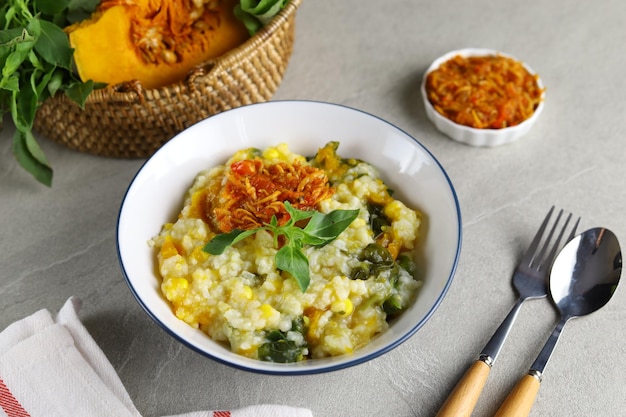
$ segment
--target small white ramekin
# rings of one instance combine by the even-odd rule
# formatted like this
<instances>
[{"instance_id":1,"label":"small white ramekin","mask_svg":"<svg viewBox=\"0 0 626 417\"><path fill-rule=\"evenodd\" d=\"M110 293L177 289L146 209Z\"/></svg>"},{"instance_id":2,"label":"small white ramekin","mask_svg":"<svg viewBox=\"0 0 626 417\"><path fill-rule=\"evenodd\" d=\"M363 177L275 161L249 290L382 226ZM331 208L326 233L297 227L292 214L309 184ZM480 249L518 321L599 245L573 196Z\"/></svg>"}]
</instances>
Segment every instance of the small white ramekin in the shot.
<instances>
[{"instance_id":1,"label":"small white ramekin","mask_svg":"<svg viewBox=\"0 0 626 417\"><path fill-rule=\"evenodd\" d=\"M531 117L517 125L500 129L481 129L465 126L454 122L437 112L428 99L425 85L428 74L439 67L443 63L458 55L464 57L498 55L514 59L523 64L527 71L534 75L536 74L528 65L512 56L492 49L467 48L449 52L435 60L426 71L423 77L421 85L421 92L427 116L438 130L454 140L473 146L484 147L494 147L515 141L527 133L532 127L543 110L545 98L545 91L543 92L541 101ZM538 87L544 89L541 79L537 78Z\"/></svg>"}]
</instances>

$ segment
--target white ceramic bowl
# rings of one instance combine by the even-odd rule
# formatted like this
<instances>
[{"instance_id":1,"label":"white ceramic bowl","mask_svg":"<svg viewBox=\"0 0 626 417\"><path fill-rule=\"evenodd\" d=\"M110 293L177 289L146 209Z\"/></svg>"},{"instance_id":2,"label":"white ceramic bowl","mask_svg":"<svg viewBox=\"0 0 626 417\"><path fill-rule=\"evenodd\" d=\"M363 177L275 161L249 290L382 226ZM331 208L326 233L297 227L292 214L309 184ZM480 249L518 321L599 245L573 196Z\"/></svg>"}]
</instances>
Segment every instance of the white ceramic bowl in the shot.
<instances>
[{"instance_id":1,"label":"white ceramic bowl","mask_svg":"<svg viewBox=\"0 0 626 417\"><path fill-rule=\"evenodd\" d=\"M499 55L511 58L521 62L513 56L491 49L467 48L447 53L434 61L424 74L421 85L421 92L427 116L438 130L454 140L473 146L491 147L501 145L515 141L527 133L535 123L544 108L545 92L543 93L541 101L531 117L519 124L514 126L500 129L478 129L458 124L445 117L435 110L427 97L425 85L428 74L436 69L442 64L457 55L464 57L479 56L492 56ZM532 74L536 74L528 65L522 62L525 68ZM539 88L543 88L543 83L539 77L537 81Z\"/></svg>"},{"instance_id":2,"label":"white ceramic bowl","mask_svg":"<svg viewBox=\"0 0 626 417\"><path fill-rule=\"evenodd\" d=\"M162 328L185 345L210 358L241 369L268 374L306 374L332 371L365 362L394 348L411 336L429 319L443 299L453 279L461 247L461 215L455 190L442 166L426 148L402 130L381 119L361 111L338 105L306 101L275 101L241 107L215 115L187 129L168 142L143 165L129 186L120 209L117 230L117 249L122 270L130 289L142 307ZM250 359L236 354L175 317L168 303L160 293L155 254L146 241L159 233L162 225L175 219L182 206L183 197L197 173L207 168L222 164L236 151L250 147L264 148L286 142L292 151L310 156L330 140L340 142L339 155L367 160L378 167L384 179L408 205L420 210L427 216L422 227L421 258L424 284L415 303L368 345L348 355L325 359L315 359L293 364L277 364Z\"/></svg>"}]
</instances>

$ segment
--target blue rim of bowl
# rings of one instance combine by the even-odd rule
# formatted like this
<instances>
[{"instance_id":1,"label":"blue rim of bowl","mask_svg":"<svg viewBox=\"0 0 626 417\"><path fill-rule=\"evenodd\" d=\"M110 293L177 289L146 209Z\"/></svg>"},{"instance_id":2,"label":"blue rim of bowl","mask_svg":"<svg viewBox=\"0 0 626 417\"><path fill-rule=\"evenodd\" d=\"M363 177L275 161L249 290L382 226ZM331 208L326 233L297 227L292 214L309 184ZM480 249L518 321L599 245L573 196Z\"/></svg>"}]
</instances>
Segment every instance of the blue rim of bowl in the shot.
<instances>
[{"instance_id":1,"label":"blue rim of bowl","mask_svg":"<svg viewBox=\"0 0 626 417\"><path fill-rule=\"evenodd\" d=\"M454 256L454 261L445 284L435 302L421 320L407 332L393 342L367 355L324 367L308 368L291 367L289 363L282 369L260 369L231 362L213 355L193 345L170 329L148 308L130 281L125 267L123 263L119 245L120 223L121 216L127 196L146 164L159 153L165 151L169 143L176 139L177 135L164 144L151 156L144 162L133 177L123 196L116 222L116 250L119 263L126 282L131 292L141 307L164 331L187 347L203 356L225 365L238 369L258 374L273 375L310 375L336 371L364 363L380 356L394 349L411 337L431 318L445 297L453 281L459 261L462 243L462 221L459 201L454 187L446 171L434 155L419 141L402 129L380 117L359 109L340 104L311 100L275 100L267 102L250 104L227 110L209 117L210 118L219 117L222 113L232 112L244 107L261 106L266 106L278 103L309 103L327 106L334 106L349 110L358 112L379 120L400 132L412 140L426 152L436 164L448 184L455 205L457 216L457 244Z\"/></svg>"}]
</instances>

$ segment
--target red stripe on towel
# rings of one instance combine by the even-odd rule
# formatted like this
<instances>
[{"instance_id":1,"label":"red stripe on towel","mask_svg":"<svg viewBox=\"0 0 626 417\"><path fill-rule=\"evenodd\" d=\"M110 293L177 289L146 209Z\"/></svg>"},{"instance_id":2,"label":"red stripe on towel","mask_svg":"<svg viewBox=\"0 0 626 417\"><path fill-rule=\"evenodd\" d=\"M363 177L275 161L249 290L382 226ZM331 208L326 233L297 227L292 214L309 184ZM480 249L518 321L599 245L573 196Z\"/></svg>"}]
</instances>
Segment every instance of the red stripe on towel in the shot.
<instances>
[{"instance_id":1,"label":"red stripe on towel","mask_svg":"<svg viewBox=\"0 0 626 417\"><path fill-rule=\"evenodd\" d=\"M231 417L231 412L229 411L213 411L213 417Z\"/></svg>"},{"instance_id":2,"label":"red stripe on towel","mask_svg":"<svg viewBox=\"0 0 626 417\"><path fill-rule=\"evenodd\" d=\"M30 417L30 415L22 406L13 395L0 377L0 406L9 417Z\"/></svg>"}]
</instances>

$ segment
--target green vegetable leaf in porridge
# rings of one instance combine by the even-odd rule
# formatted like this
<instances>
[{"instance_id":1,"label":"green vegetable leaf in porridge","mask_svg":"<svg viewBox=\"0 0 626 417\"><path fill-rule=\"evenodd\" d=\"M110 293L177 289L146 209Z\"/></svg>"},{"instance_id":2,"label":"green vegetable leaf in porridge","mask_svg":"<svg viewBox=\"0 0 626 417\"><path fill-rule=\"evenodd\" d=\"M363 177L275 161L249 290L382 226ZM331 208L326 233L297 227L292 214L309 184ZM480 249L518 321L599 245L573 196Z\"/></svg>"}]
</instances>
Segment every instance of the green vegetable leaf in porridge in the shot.
<instances>
[{"instance_id":1,"label":"green vegetable leaf in porridge","mask_svg":"<svg viewBox=\"0 0 626 417\"><path fill-rule=\"evenodd\" d=\"M218 234L205 245L203 250L209 254L216 255L223 253L226 248L233 245L262 230L272 233L274 240L274 246L278 248L278 239L280 235L286 238L286 243L276 252L275 259L278 268L292 275L303 293L308 288L310 281L309 265L308 260L302 249L304 245L323 246L335 240L356 218L359 214L359 210L335 210L325 214L318 211L304 211L295 208L286 200L284 204L285 208L290 215L288 222L282 226L278 225L275 216L271 219L270 223L260 227L244 231L236 229L228 233ZM297 224L308 219L307 223L302 229Z\"/></svg>"}]
</instances>

